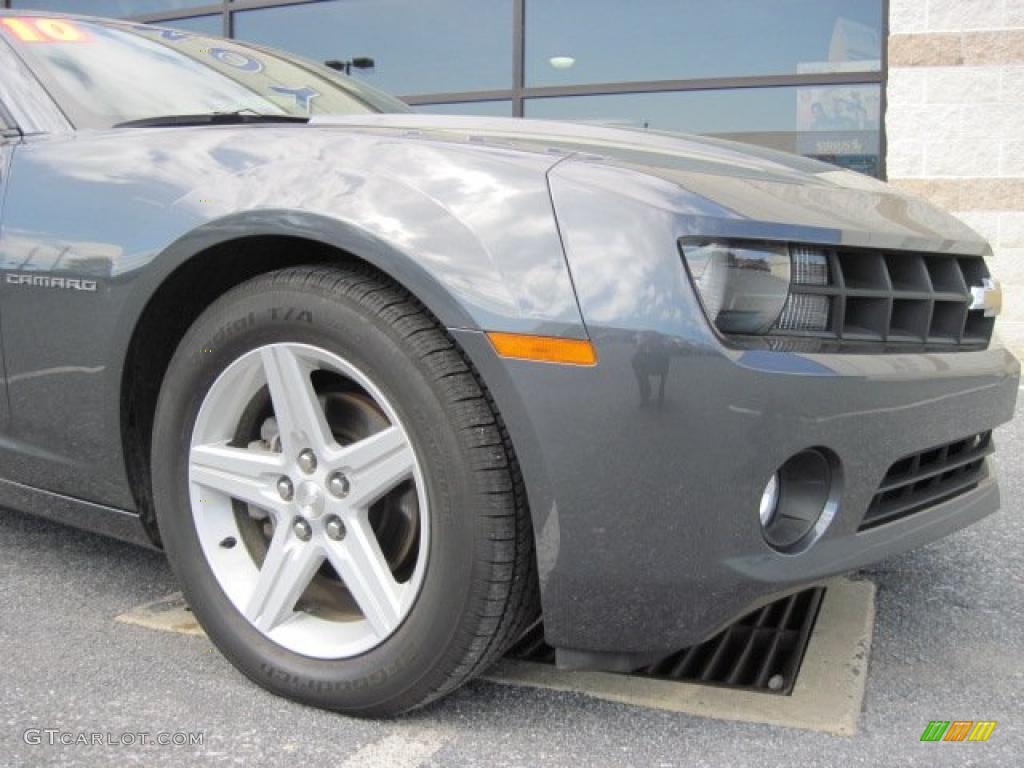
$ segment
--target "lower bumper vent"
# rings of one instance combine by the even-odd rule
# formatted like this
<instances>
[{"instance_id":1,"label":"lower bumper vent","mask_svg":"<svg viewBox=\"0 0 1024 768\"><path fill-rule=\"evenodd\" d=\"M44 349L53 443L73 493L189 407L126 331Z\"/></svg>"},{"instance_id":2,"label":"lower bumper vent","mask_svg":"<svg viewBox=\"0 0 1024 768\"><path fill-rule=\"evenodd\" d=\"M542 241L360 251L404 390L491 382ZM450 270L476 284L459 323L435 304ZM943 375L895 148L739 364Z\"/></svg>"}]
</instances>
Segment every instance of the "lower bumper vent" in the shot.
<instances>
[{"instance_id":1,"label":"lower bumper vent","mask_svg":"<svg viewBox=\"0 0 1024 768\"><path fill-rule=\"evenodd\" d=\"M825 590L820 587L806 590L779 600L747 615L708 641L679 651L631 674L635 676L718 685L785 695L791 694ZM538 620L506 654L516 660L555 664L555 650L544 642L543 624Z\"/></svg>"},{"instance_id":2,"label":"lower bumper vent","mask_svg":"<svg viewBox=\"0 0 1024 768\"><path fill-rule=\"evenodd\" d=\"M988 474L985 458L994 452L991 430L905 457L891 465L858 530L864 530L905 517L974 489Z\"/></svg>"}]
</instances>

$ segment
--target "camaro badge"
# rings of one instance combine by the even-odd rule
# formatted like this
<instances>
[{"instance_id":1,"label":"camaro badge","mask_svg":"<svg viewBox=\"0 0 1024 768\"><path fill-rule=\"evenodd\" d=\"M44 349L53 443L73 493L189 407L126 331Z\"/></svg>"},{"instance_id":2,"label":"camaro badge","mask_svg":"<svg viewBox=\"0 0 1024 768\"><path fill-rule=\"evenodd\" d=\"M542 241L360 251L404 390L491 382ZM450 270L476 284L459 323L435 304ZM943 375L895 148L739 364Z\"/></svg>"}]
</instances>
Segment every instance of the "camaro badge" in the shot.
<instances>
[{"instance_id":1,"label":"camaro badge","mask_svg":"<svg viewBox=\"0 0 1024 768\"><path fill-rule=\"evenodd\" d=\"M77 278L56 277L41 275L9 273L5 277L5 283L9 285L25 285L37 287L93 292L97 291L97 282L93 280Z\"/></svg>"},{"instance_id":2,"label":"camaro badge","mask_svg":"<svg viewBox=\"0 0 1024 768\"><path fill-rule=\"evenodd\" d=\"M1000 313L1002 304L1002 289L999 282L991 278L983 278L981 286L970 286L972 301L969 307L970 310L983 309L985 317L995 317Z\"/></svg>"}]
</instances>

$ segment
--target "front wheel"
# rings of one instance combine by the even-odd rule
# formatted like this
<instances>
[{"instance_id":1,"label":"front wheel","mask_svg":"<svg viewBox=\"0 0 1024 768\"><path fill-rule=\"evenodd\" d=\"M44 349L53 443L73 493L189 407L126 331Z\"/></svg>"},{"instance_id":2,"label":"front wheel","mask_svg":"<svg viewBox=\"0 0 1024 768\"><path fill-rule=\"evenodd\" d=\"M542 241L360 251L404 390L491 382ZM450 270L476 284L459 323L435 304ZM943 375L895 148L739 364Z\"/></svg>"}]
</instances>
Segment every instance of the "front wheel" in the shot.
<instances>
[{"instance_id":1,"label":"front wheel","mask_svg":"<svg viewBox=\"0 0 1024 768\"><path fill-rule=\"evenodd\" d=\"M215 644L246 675L272 692L310 704L364 716L404 712L449 692L489 664L515 638L511 635L536 608L532 538L522 488L511 447L485 390L448 335L408 294L374 273L356 268L293 268L255 278L218 299L190 328L169 365L157 406L152 449L153 490L161 538L192 611Z\"/></svg>"}]
</instances>

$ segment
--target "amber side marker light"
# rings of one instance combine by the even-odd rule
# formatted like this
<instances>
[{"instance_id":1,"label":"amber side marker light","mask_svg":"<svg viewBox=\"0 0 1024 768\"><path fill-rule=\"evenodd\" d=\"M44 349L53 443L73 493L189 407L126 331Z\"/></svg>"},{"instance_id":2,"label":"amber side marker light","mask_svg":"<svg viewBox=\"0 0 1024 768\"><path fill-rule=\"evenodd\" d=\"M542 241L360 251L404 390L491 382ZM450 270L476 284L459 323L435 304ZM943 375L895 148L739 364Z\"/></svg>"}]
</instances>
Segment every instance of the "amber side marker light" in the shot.
<instances>
[{"instance_id":1,"label":"amber side marker light","mask_svg":"<svg viewBox=\"0 0 1024 768\"><path fill-rule=\"evenodd\" d=\"M596 364L597 358L593 345L589 340L581 340L542 336L489 332L488 336L497 353L502 357L543 362L591 366Z\"/></svg>"}]
</instances>

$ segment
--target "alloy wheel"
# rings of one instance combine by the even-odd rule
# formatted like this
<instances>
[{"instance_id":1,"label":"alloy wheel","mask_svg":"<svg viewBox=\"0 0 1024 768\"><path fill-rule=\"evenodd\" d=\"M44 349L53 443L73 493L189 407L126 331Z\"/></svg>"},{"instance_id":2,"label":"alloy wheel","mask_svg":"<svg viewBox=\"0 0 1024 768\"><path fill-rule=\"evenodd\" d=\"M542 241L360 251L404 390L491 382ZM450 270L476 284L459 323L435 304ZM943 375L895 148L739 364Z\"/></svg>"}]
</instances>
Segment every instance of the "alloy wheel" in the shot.
<instances>
[{"instance_id":1,"label":"alloy wheel","mask_svg":"<svg viewBox=\"0 0 1024 768\"><path fill-rule=\"evenodd\" d=\"M425 573L429 540L429 515L421 468L407 433L392 405L367 375L334 353L307 344L279 343L257 348L231 363L216 380L203 400L192 434L188 470L193 519L202 550L222 590L251 624L279 645L306 656L335 660L361 654L381 644L401 625L414 604Z\"/></svg>"}]
</instances>

